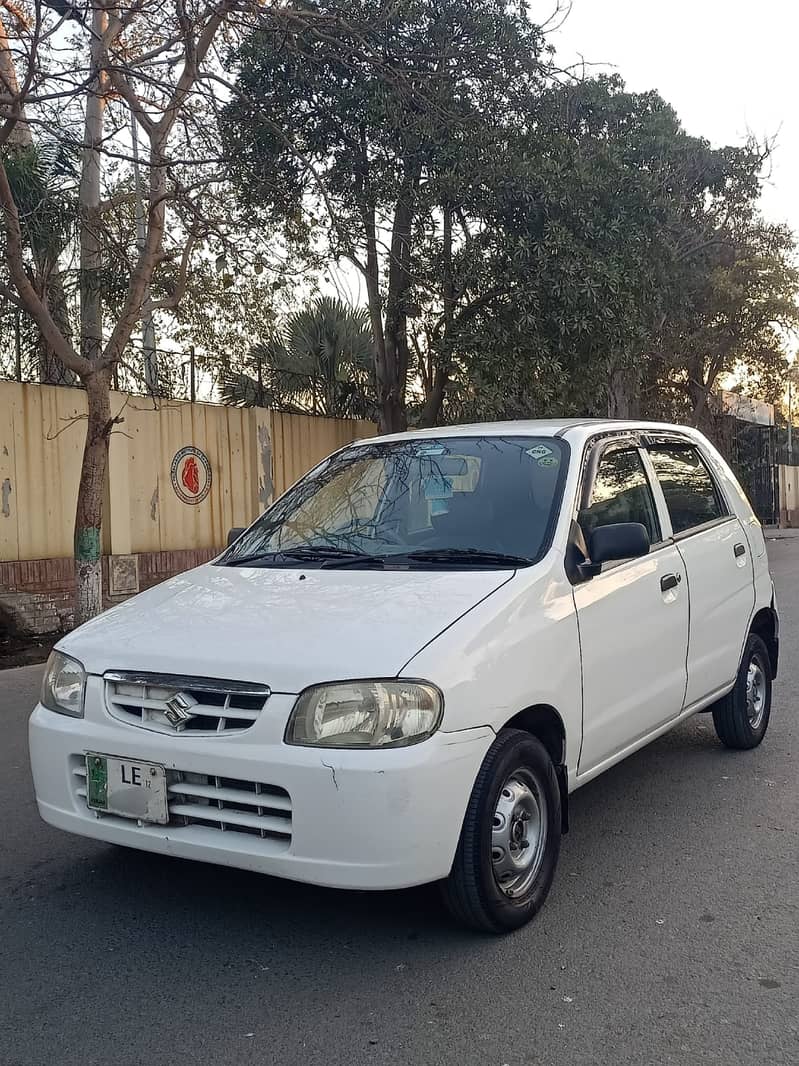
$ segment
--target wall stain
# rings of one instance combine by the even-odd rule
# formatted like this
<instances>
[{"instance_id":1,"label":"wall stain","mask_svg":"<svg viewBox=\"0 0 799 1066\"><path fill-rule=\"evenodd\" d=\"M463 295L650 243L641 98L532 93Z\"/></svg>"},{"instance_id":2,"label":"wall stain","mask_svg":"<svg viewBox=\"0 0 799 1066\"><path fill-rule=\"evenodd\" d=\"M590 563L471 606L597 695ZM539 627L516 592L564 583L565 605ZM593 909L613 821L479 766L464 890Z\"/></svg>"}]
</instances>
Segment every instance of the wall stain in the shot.
<instances>
[{"instance_id":1,"label":"wall stain","mask_svg":"<svg viewBox=\"0 0 799 1066\"><path fill-rule=\"evenodd\" d=\"M258 448L262 475L259 479L259 502L266 508L271 504L274 494L274 485L272 475L272 445L267 424L262 424L257 427Z\"/></svg>"},{"instance_id":2,"label":"wall stain","mask_svg":"<svg viewBox=\"0 0 799 1066\"><path fill-rule=\"evenodd\" d=\"M0 512L3 517L10 517L10 497L13 491L11 482L9 478L5 478L0 489L1 500L0 505Z\"/></svg>"},{"instance_id":3,"label":"wall stain","mask_svg":"<svg viewBox=\"0 0 799 1066\"><path fill-rule=\"evenodd\" d=\"M150 500L150 517L153 522L157 521L157 516L159 501L159 487L157 484L156 486Z\"/></svg>"},{"instance_id":4,"label":"wall stain","mask_svg":"<svg viewBox=\"0 0 799 1066\"><path fill-rule=\"evenodd\" d=\"M9 452L7 446L4 445L3 450L4 457L9 455Z\"/></svg>"}]
</instances>

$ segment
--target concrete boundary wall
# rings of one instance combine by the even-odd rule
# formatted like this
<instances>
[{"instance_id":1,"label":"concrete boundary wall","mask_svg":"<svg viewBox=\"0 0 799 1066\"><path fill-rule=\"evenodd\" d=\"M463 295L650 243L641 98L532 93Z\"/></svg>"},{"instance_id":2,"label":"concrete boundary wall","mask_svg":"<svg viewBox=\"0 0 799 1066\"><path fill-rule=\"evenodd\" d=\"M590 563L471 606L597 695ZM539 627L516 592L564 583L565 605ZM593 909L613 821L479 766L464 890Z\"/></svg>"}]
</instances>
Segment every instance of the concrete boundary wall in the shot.
<instances>
[{"instance_id":1,"label":"concrete boundary wall","mask_svg":"<svg viewBox=\"0 0 799 1066\"><path fill-rule=\"evenodd\" d=\"M376 435L373 423L279 413L259 408L239 408L136 396L112 393L112 414L122 419L111 436L102 539L104 559L104 594L110 603L212 556L225 544L229 528L248 525L273 499L330 452L351 441ZM73 525L85 432L86 403L83 389L0 381L0 627L3 610L28 632L45 632L68 625L71 614Z\"/></svg>"},{"instance_id":2,"label":"concrete boundary wall","mask_svg":"<svg viewBox=\"0 0 799 1066\"><path fill-rule=\"evenodd\" d=\"M375 435L374 424L280 413L258 408L237 408L112 393L112 413L122 419L111 436L103 538L104 554L117 555L222 547L230 527L248 525L269 502L327 454L352 440ZM71 557L75 506L85 432L85 395L81 389L0 381L0 562Z\"/></svg>"}]
</instances>

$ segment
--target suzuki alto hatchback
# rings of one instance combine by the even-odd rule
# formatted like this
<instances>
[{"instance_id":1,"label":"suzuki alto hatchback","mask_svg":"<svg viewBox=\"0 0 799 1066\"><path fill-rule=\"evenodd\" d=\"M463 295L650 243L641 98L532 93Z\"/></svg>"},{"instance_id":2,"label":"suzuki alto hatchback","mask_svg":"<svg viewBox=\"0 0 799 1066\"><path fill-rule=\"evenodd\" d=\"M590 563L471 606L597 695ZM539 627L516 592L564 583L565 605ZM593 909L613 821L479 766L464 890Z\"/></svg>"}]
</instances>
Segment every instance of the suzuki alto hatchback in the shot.
<instances>
[{"instance_id":1,"label":"suzuki alto hatchback","mask_svg":"<svg viewBox=\"0 0 799 1066\"><path fill-rule=\"evenodd\" d=\"M778 653L778 621L762 531L742 490L718 453L698 432L660 424L559 421L455 427L360 441L332 454L291 488L215 560L131 599L62 638L48 662L41 698L30 720L30 750L38 806L44 820L64 830L122 845L340 888L391 889L437 881L453 914L473 927L499 932L521 926L539 910L553 882L571 792L697 711L711 711L718 736L730 748L752 748L767 732Z\"/></svg>"}]
</instances>

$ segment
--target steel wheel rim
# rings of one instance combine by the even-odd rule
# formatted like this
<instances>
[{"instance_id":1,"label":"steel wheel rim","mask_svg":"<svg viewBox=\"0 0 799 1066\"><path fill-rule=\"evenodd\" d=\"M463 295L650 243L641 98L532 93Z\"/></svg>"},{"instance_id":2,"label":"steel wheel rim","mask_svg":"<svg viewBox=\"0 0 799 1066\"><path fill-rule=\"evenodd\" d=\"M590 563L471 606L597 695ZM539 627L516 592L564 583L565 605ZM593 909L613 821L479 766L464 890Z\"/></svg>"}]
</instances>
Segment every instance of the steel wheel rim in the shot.
<instances>
[{"instance_id":1,"label":"steel wheel rim","mask_svg":"<svg viewBox=\"0 0 799 1066\"><path fill-rule=\"evenodd\" d=\"M747 714L751 728L756 731L762 723L766 708L766 675L762 664L757 656L753 656L749 664L746 681L746 694Z\"/></svg>"},{"instance_id":2,"label":"steel wheel rim","mask_svg":"<svg viewBox=\"0 0 799 1066\"><path fill-rule=\"evenodd\" d=\"M539 873L543 861L547 832L547 808L544 794L533 773L523 767L510 773L500 790L492 821L492 845L491 854L494 879L501 892L512 899L521 896L527 892Z\"/></svg>"}]
</instances>

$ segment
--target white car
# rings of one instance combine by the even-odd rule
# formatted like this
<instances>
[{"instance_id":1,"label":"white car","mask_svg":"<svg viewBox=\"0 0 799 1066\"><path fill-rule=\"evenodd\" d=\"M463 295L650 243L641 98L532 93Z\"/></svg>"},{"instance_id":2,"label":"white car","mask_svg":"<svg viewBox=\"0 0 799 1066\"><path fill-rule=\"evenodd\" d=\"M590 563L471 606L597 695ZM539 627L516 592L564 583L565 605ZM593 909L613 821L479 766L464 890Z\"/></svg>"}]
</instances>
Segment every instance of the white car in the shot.
<instances>
[{"instance_id":1,"label":"white car","mask_svg":"<svg viewBox=\"0 0 799 1066\"><path fill-rule=\"evenodd\" d=\"M45 821L66 831L126 846L339 888L394 889L440 880L449 909L468 925L498 933L520 926L539 910L553 881L571 792L696 712L711 711L718 736L729 748L754 748L766 732L778 653L778 621L762 529L727 464L700 434L676 425L571 420L453 427L360 441L332 454L280 498L215 561L167 581L102 615L61 640L48 663L40 701L30 719L30 752L39 811Z\"/></svg>"}]
</instances>

